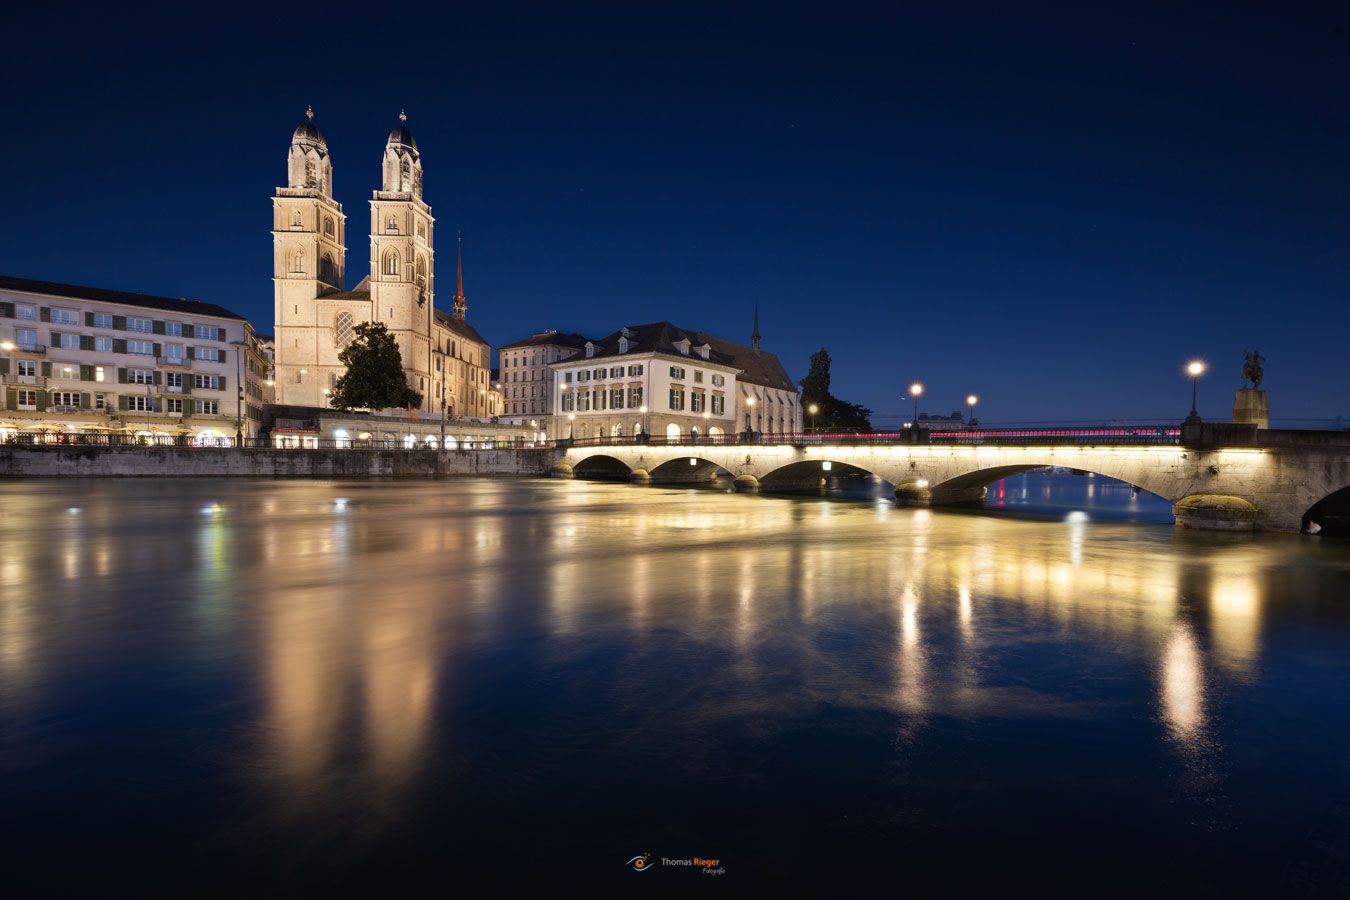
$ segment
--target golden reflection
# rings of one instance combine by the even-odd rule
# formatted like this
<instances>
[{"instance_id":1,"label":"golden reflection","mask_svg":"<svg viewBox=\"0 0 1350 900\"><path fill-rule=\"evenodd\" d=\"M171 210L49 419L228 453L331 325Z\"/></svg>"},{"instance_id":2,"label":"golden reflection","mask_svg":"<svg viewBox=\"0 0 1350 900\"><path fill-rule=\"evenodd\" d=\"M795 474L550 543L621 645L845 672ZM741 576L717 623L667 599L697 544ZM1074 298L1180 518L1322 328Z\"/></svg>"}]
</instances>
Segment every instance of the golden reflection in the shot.
<instances>
[{"instance_id":1,"label":"golden reflection","mask_svg":"<svg viewBox=\"0 0 1350 900\"><path fill-rule=\"evenodd\" d=\"M1172 738L1188 748L1196 749L1201 741L1205 724L1205 690L1201 656L1192 630L1185 623L1177 621L1167 641L1161 658L1161 703L1164 721Z\"/></svg>"},{"instance_id":2,"label":"golden reflection","mask_svg":"<svg viewBox=\"0 0 1350 900\"><path fill-rule=\"evenodd\" d=\"M918 617L918 596L913 584L906 584L902 593L900 607L900 639L898 685L898 697L900 709L904 712L917 715L925 711L926 702L924 649L921 645Z\"/></svg>"},{"instance_id":3,"label":"golden reflection","mask_svg":"<svg viewBox=\"0 0 1350 900\"><path fill-rule=\"evenodd\" d=\"M1223 571L1223 565L1214 578L1210 603L1211 618L1210 628L1216 662L1234 674L1250 675L1255 666L1258 654L1261 622L1261 585L1253 572Z\"/></svg>"}]
</instances>

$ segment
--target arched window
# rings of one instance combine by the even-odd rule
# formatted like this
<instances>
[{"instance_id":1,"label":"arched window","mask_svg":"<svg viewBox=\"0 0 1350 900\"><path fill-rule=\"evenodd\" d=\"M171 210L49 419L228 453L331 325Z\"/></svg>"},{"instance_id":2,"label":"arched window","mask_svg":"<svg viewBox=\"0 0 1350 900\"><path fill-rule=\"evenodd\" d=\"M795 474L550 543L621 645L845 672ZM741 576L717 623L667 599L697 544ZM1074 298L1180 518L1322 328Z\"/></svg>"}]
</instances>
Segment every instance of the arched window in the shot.
<instances>
[{"instance_id":1,"label":"arched window","mask_svg":"<svg viewBox=\"0 0 1350 900\"><path fill-rule=\"evenodd\" d=\"M419 254L416 261L416 273L418 284L426 284L427 268L425 257Z\"/></svg>"},{"instance_id":2,"label":"arched window","mask_svg":"<svg viewBox=\"0 0 1350 900\"><path fill-rule=\"evenodd\" d=\"M391 250L385 257L383 270L385 275L397 276L399 273L399 258L397 252Z\"/></svg>"},{"instance_id":3,"label":"arched window","mask_svg":"<svg viewBox=\"0 0 1350 900\"><path fill-rule=\"evenodd\" d=\"M320 270L319 275L320 279L326 283L334 286L338 286L339 282L338 274L336 265L332 255L325 252L320 262Z\"/></svg>"},{"instance_id":4,"label":"arched window","mask_svg":"<svg viewBox=\"0 0 1350 900\"><path fill-rule=\"evenodd\" d=\"M291 226L294 228L298 228L302 227L303 223L302 215L300 211L297 210L292 212L291 221Z\"/></svg>"},{"instance_id":5,"label":"arched window","mask_svg":"<svg viewBox=\"0 0 1350 900\"><path fill-rule=\"evenodd\" d=\"M344 349L351 344L354 339L354 320L351 313L344 310L337 313L335 317L334 328L334 345L339 351Z\"/></svg>"},{"instance_id":6,"label":"arched window","mask_svg":"<svg viewBox=\"0 0 1350 900\"><path fill-rule=\"evenodd\" d=\"M292 259L292 266L291 271L294 273L304 274L303 255L303 251L300 249L296 249L293 254Z\"/></svg>"},{"instance_id":7,"label":"arched window","mask_svg":"<svg viewBox=\"0 0 1350 900\"><path fill-rule=\"evenodd\" d=\"M387 231L397 233L398 231L398 223L396 215L390 215L387 219Z\"/></svg>"},{"instance_id":8,"label":"arched window","mask_svg":"<svg viewBox=\"0 0 1350 900\"><path fill-rule=\"evenodd\" d=\"M332 238L335 234L335 229L334 220L330 217L325 217L324 224L324 232L326 236Z\"/></svg>"},{"instance_id":9,"label":"arched window","mask_svg":"<svg viewBox=\"0 0 1350 900\"><path fill-rule=\"evenodd\" d=\"M426 228L424 222L419 222L417 226L417 233L418 237L425 238L426 236Z\"/></svg>"},{"instance_id":10,"label":"arched window","mask_svg":"<svg viewBox=\"0 0 1350 900\"><path fill-rule=\"evenodd\" d=\"M612 437L619 437L621 433L621 427L617 422L611 426L610 435Z\"/></svg>"},{"instance_id":11,"label":"arched window","mask_svg":"<svg viewBox=\"0 0 1350 900\"><path fill-rule=\"evenodd\" d=\"M675 423L668 423L666 430L666 436L668 440L678 441L681 436L681 430L679 425Z\"/></svg>"}]
</instances>

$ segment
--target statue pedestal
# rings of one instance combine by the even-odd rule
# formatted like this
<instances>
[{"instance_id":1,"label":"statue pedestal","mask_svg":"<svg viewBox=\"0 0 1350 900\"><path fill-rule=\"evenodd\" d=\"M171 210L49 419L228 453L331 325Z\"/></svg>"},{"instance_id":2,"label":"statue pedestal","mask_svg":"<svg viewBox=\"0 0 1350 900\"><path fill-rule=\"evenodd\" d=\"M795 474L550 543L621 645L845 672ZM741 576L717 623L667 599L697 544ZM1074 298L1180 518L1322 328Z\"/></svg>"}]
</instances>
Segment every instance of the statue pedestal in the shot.
<instances>
[{"instance_id":1,"label":"statue pedestal","mask_svg":"<svg viewBox=\"0 0 1350 900\"><path fill-rule=\"evenodd\" d=\"M1236 423L1254 424L1261 429L1269 429L1269 417L1267 391L1253 388L1243 388L1236 392L1232 421Z\"/></svg>"}]
</instances>

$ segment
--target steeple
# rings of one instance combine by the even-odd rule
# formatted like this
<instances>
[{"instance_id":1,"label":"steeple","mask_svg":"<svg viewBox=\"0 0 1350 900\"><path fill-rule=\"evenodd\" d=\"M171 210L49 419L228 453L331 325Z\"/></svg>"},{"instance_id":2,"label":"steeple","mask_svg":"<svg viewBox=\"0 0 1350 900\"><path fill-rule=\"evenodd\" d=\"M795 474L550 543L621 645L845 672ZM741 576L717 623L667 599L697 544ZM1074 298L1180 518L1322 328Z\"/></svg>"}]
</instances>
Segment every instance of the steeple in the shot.
<instances>
[{"instance_id":1,"label":"steeple","mask_svg":"<svg viewBox=\"0 0 1350 900\"><path fill-rule=\"evenodd\" d=\"M456 318L464 319L466 315L466 300L463 289L462 246L462 234L458 239L458 254L457 269L456 290L453 299L453 314Z\"/></svg>"},{"instance_id":2,"label":"steeple","mask_svg":"<svg viewBox=\"0 0 1350 900\"><path fill-rule=\"evenodd\" d=\"M754 325L751 340L751 345L754 350L760 350L761 336L759 330L758 302L756 299L754 311Z\"/></svg>"}]
</instances>

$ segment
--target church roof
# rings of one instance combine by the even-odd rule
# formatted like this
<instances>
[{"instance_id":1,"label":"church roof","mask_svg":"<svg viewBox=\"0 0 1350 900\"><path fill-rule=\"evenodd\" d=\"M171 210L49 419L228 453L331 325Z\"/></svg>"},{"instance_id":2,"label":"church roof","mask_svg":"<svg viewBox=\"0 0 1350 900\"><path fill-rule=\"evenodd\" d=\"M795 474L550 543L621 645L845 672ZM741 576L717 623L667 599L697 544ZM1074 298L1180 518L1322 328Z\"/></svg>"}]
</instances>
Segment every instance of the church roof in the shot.
<instances>
[{"instance_id":1,"label":"church roof","mask_svg":"<svg viewBox=\"0 0 1350 900\"><path fill-rule=\"evenodd\" d=\"M738 344L701 332L683 329L667 321L630 326L593 342L597 348L591 359L610 358L645 352L656 352L696 360L703 359L692 350L707 343L710 352L709 361L742 370L739 380L750 383L782 390L795 391L796 387L775 354ZM688 339L692 351L687 356L679 351L676 343ZM619 341L626 330L629 343L627 353L619 353ZM575 362L588 360L583 351L566 358L560 362Z\"/></svg>"},{"instance_id":2,"label":"church roof","mask_svg":"<svg viewBox=\"0 0 1350 900\"><path fill-rule=\"evenodd\" d=\"M392 129L389 135L387 144L399 144L410 147L415 150L419 149L409 127L406 124L406 113L401 112L399 118L399 124Z\"/></svg>"},{"instance_id":3,"label":"church roof","mask_svg":"<svg viewBox=\"0 0 1350 900\"><path fill-rule=\"evenodd\" d=\"M313 112L312 107L307 110L306 119L297 126L293 135L292 143L301 142L313 143L326 148L326 140L320 129L313 123Z\"/></svg>"},{"instance_id":4,"label":"church roof","mask_svg":"<svg viewBox=\"0 0 1350 900\"><path fill-rule=\"evenodd\" d=\"M447 329L464 337L482 344L487 345L486 341L477 330L463 319L436 309L435 314L436 322Z\"/></svg>"},{"instance_id":5,"label":"church roof","mask_svg":"<svg viewBox=\"0 0 1350 900\"><path fill-rule=\"evenodd\" d=\"M579 349L583 349L588 339L583 335L572 333L563 333L555 331L539 332L527 338L502 346L499 350L541 346L557 346Z\"/></svg>"},{"instance_id":6,"label":"church roof","mask_svg":"<svg viewBox=\"0 0 1350 900\"><path fill-rule=\"evenodd\" d=\"M216 304L185 298L170 298L116 290L26 279L9 276L0 276L0 290L6 290L131 306L192 315L217 317L246 321L245 317Z\"/></svg>"}]
</instances>

